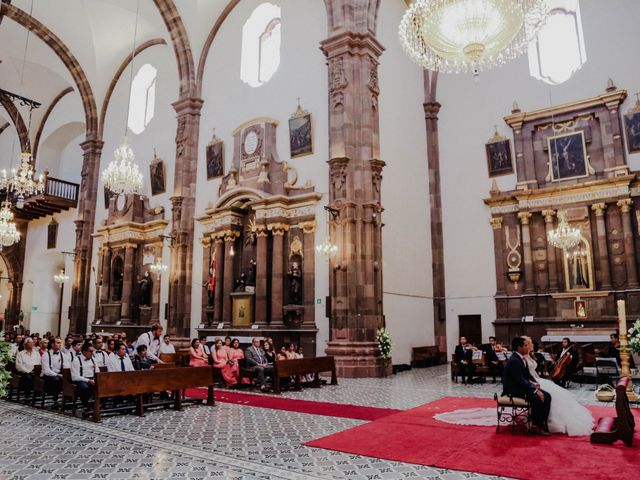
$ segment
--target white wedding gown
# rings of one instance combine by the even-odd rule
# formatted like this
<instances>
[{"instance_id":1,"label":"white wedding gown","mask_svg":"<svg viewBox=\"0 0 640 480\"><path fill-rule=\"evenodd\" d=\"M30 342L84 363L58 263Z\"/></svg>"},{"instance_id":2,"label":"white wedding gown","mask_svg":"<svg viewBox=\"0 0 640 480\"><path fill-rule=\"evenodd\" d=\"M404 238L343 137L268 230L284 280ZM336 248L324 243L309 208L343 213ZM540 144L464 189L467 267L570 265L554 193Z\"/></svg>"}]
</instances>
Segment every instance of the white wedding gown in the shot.
<instances>
[{"instance_id":1,"label":"white wedding gown","mask_svg":"<svg viewBox=\"0 0 640 480\"><path fill-rule=\"evenodd\" d=\"M591 434L595 422L589 410L582 406L569 391L557 385L553 382L539 377L536 371L537 364L534 359L527 357L527 363L532 376L540 385L542 389L551 395L551 407L548 422L549 432L554 433L562 433L571 436L585 436ZM463 409L434 415L434 419L448 423L465 425L496 426L496 408L475 408L473 409Z\"/></svg>"}]
</instances>

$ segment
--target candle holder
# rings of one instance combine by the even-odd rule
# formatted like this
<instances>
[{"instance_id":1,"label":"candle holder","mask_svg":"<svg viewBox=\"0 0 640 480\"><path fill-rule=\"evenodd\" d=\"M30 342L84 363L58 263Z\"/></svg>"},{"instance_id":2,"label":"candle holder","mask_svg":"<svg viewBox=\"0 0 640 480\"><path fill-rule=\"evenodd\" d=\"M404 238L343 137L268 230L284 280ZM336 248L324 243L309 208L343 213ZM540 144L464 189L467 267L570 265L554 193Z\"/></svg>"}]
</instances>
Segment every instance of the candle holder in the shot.
<instances>
[{"instance_id":1,"label":"candle holder","mask_svg":"<svg viewBox=\"0 0 640 480\"><path fill-rule=\"evenodd\" d=\"M617 304L618 308L618 321L620 336L620 352L621 372L621 376L627 376L630 380L627 389L627 397L630 402L638 402L639 398L633 389L632 378L630 368L630 349L628 343L628 332L626 322L626 308L624 300L618 300Z\"/></svg>"}]
</instances>

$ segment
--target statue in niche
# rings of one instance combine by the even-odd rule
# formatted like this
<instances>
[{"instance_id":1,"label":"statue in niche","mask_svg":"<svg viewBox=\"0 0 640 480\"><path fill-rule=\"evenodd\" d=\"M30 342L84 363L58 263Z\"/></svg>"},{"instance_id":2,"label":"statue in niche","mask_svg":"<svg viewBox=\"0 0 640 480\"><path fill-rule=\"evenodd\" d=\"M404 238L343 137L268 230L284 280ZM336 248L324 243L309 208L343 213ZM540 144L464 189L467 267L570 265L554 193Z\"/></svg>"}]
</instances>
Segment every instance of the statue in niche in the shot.
<instances>
[{"instance_id":1,"label":"statue in niche","mask_svg":"<svg viewBox=\"0 0 640 480\"><path fill-rule=\"evenodd\" d=\"M255 287L256 283L256 261L252 259L251 259L249 263L248 273L246 279L246 286L248 286Z\"/></svg>"},{"instance_id":2,"label":"statue in niche","mask_svg":"<svg viewBox=\"0 0 640 480\"><path fill-rule=\"evenodd\" d=\"M150 279L149 271L145 271L142 279L138 281L139 286L140 290L140 299L139 304L140 306L149 307L151 306L152 282L151 277Z\"/></svg>"},{"instance_id":3,"label":"statue in niche","mask_svg":"<svg viewBox=\"0 0 640 480\"><path fill-rule=\"evenodd\" d=\"M580 251L568 255L567 260L569 275L570 289L590 289L590 282L587 263L588 259L584 253Z\"/></svg>"},{"instance_id":4,"label":"statue in niche","mask_svg":"<svg viewBox=\"0 0 640 480\"><path fill-rule=\"evenodd\" d=\"M209 268L209 277L210 279L204 282L203 287L207 290L208 302L207 307L214 307L215 285L215 273L213 268Z\"/></svg>"},{"instance_id":5,"label":"statue in niche","mask_svg":"<svg viewBox=\"0 0 640 480\"><path fill-rule=\"evenodd\" d=\"M294 305L298 305L302 304L302 275L299 262L293 261L287 274L289 278L289 303Z\"/></svg>"},{"instance_id":6,"label":"statue in niche","mask_svg":"<svg viewBox=\"0 0 640 480\"><path fill-rule=\"evenodd\" d=\"M240 274L240 278L236 280L234 292L244 292L247 284L246 281L246 275L244 272Z\"/></svg>"}]
</instances>

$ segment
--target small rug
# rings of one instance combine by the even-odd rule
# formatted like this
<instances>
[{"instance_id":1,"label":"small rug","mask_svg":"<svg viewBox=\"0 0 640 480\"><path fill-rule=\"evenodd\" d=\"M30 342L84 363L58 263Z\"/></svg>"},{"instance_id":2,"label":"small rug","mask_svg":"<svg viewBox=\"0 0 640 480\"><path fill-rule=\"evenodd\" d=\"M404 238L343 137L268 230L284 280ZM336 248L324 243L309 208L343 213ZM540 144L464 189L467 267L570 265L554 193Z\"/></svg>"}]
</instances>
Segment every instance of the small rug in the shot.
<instances>
[{"instance_id":1,"label":"small rug","mask_svg":"<svg viewBox=\"0 0 640 480\"><path fill-rule=\"evenodd\" d=\"M521 433L514 435L504 426L498 435L494 426L468 426L445 423L435 419L433 415L464 409L495 407L495 402L489 399L446 397L439 400L325 437L308 442L306 446L321 448L389 460L516 478L537 480L551 476L558 478L612 480L638 478L640 470L640 437L636 431L633 447L627 448L621 441L611 446L590 444L589 437L569 437L565 435L531 436ZM595 418L615 415L615 409L608 407L589 407ZM640 424L640 416L634 408L636 423Z\"/></svg>"},{"instance_id":2,"label":"small rug","mask_svg":"<svg viewBox=\"0 0 640 480\"><path fill-rule=\"evenodd\" d=\"M372 421L400 412L402 410L322 402L302 400L255 394L244 394L239 392L214 390L214 396L216 401L257 407L336 417ZM186 396L194 398L206 398L207 392L206 388L191 388L186 390Z\"/></svg>"}]
</instances>

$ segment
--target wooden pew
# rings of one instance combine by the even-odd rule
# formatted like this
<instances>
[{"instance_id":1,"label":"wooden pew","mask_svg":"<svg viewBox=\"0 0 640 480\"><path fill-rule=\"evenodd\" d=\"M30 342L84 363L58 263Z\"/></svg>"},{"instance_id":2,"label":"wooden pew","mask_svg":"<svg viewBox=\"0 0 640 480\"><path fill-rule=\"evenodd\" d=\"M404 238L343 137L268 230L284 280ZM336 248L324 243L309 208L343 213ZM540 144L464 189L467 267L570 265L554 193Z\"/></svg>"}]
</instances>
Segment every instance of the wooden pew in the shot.
<instances>
[{"instance_id":1,"label":"wooden pew","mask_svg":"<svg viewBox=\"0 0 640 480\"><path fill-rule=\"evenodd\" d=\"M438 346L421 346L421 347L412 347L412 354L411 367L416 368L438 365L446 362L446 355L443 360L443 354L439 350Z\"/></svg>"},{"instance_id":2,"label":"wooden pew","mask_svg":"<svg viewBox=\"0 0 640 480\"><path fill-rule=\"evenodd\" d=\"M66 399L70 398L72 402L72 413L75 417L76 412L77 398L77 387L71 380L70 368L63 368L62 373L62 406L61 411L64 413L66 406Z\"/></svg>"},{"instance_id":3,"label":"wooden pew","mask_svg":"<svg viewBox=\"0 0 640 480\"><path fill-rule=\"evenodd\" d=\"M314 374L313 386L320 387L320 382L319 373L324 372L331 372L331 385L338 385L336 371L334 356L323 356L321 357L313 357L298 359L280 360L276 360L274 371L273 385L274 393L281 394L280 378L295 377L295 386L296 390L301 390L301 383L300 376L308 374Z\"/></svg>"},{"instance_id":4,"label":"wooden pew","mask_svg":"<svg viewBox=\"0 0 640 480\"><path fill-rule=\"evenodd\" d=\"M626 392L630 381L630 377L623 377L618 380L616 387L616 417L603 417L599 418L595 429L590 438L591 443L613 444L618 440L622 440L626 446L631 447L635 428L635 420L630 408L629 401Z\"/></svg>"},{"instance_id":5,"label":"wooden pew","mask_svg":"<svg viewBox=\"0 0 640 480\"><path fill-rule=\"evenodd\" d=\"M168 391L174 391L174 408L179 411L182 407L182 397L180 391L193 387L208 387L207 405L214 405L213 384L213 367L154 368L150 370L122 372L102 372L97 375L94 390L94 405L93 420L99 423L101 416L101 398L136 395L137 399L136 411L139 416L143 416L145 404L143 402L143 395L157 392Z\"/></svg>"}]
</instances>

